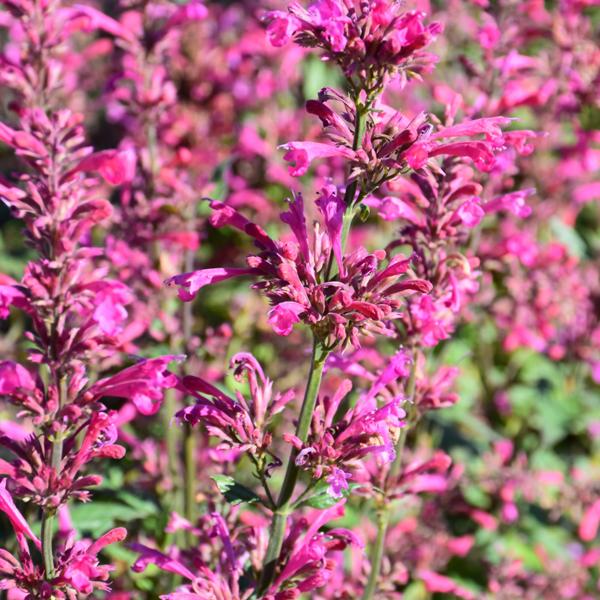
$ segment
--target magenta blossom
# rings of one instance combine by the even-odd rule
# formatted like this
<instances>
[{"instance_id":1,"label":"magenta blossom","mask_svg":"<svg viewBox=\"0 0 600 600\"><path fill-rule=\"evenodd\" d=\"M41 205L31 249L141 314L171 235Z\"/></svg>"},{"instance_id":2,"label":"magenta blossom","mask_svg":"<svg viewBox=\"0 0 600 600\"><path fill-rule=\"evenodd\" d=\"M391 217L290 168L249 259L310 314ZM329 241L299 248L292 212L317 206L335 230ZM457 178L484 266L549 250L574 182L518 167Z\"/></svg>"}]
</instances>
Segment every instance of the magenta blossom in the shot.
<instances>
[{"instance_id":1,"label":"magenta blossom","mask_svg":"<svg viewBox=\"0 0 600 600\"><path fill-rule=\"evenodd\" d=\"M373 392L363 395L352 409L348 410L341 418L334 420L341 403L352 388L350 380L344 380L333 395L320 397L313 416L311 430L305 444L295 436L287 434L284 438L293 445L297 452L296 463L302 470L310 470L314 479L319 480L324 477L329 484L329 494L335 497L341 497L343 490L348 488L348 481L352 476L351 470L359 465L359 461L368 455L376 455L384 464L393 461L395 457L395 444L406 413L400 406L402 399L399 395L379 408L374 399L378 392L377 387L380 382L376 381L373 387ZM378 380L386 379L388 375L385 371Z\"/></svg>"},{"instance_id":2,"label":"magenta blossom","mask_svg":"<svg viewBox=\"0 0 600 600\"><path fill-rule=\"evenodd\" d=\"M205 423L209 434L221 441L220 448L232 448L236 454L248 452L255 461L260 469L271 468L281 463L271 450L272 436L270 429L272 419L281 412L294 395L292 390L282 393L273 393L273 382L266 377L260 365L252 355L247 353L238 353L231 359L231 367L237 380L246 379L249 385L250 396L249 401L237 390L235 399L230 397L208 382L198 377L190 376L183 377L182 388L196 398L196 403L179 411L176 416L180 421L188 423L193 426L199 423ZM270 457L273 462L269 465L262 463Z\"/></svg>"},{"instance_id":3,"label":"magenta blossom","mask_svg":"<svg viewBox=\"0 0 600 600\"><path fill-rule=\"evenodd\" d=\"M90 387L85 393L86 400L93 401L112 396L131 400L142 414L148 415L156 413L159 409L164 394L164 390L175 386L177 382L177 377L167 370L167 366L170 362L183 360L181 356L168 355L162 357L144 360L119 372L115 375L102 379Z\"/></svg>"},{"instance_id":4,"label":"magenta blossom","mask_svg":"<svg viewBox=\"0 0 600 600\"><path fill-rule=\"evenodd\" d=\"M316 204L323 217L325 230L316 224L314 237L309 237L302 197L298 194L290 204L290 211L281 215L281 219L290 226L295 240L277 242L231 207L219 202L213 202L212 224L219 226L229 224L252 236L261 253L247 257L249 269L218 269L207 269L179 275L168 280L167 284L179 286L182 299L187 300L204 285L238 275L251 274L259 278L256 288L264 291L273 306L268 319L279 334L286 335L290 333L294 324L301 321L309 325L320 339L327 340L330 345L351 343L358 346L360 334L394 334L389 322L401 316L402 296L415 292L424 293L430 291L430 284L424 280L402 278L410 269L410 259L397 255L388 260L388 265L380 269L379 264L387 257L384 251L378 251L370 254L362 247L342 257L341 244L341 232L342 200L334 188L324 188ZM337 277L332 277L331 261L336 261L338 268Z\"/></svg>"},{"instance_id":5,"label":"magenta blossom","mask_svg":"<svg viewBox=\"0 0 600 600\"><path fill-rule=\"evenodd\" d=\"M337 62L349 80L370 91L381 74L400 75L406 77L405 71L416 73L429 69L435 58L422 50L443 30L439 23L424 25L424 14L416 11L403 12L401 6L388 0L368 4L338 0L315 0L306 8L297 3L290 4L289 13L275 11L267 13L265 18L268 22L267 35L273 45L282 46L292 39L301 46L317 47L323 50L326 59Z\"/></svg>"}]
</instances>

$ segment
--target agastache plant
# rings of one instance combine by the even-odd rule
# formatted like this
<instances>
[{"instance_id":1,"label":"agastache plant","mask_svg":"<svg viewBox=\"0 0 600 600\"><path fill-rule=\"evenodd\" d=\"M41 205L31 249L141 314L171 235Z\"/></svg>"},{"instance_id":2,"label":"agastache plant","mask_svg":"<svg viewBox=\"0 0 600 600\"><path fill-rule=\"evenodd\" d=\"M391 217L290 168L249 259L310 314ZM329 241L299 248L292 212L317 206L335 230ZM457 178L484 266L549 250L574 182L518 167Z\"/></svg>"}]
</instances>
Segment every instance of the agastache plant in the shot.
<instances>
[{"instance_id":1,"label":"agastache plant","mask_svg":"<svg viewBox=\"0 0 600 600\"><path fill-rule=\"evenodd\" d=\"M207 0L0 1L0 328L0 594L10 600L104 598L108 600L389 600L446 597L483 600L598 597L600 553L600 431L599 124L600 53L595 40L600 8L594 0L448 0L330 0L215 2Z\"/></svg>"},{"instance_id":2,"label":"agastache plant","mask_svg":"<svg viewBox=\"0 0 600 600\"><path fill-rule=\"evenodd\" d=\"M2 549L1 588L18 590L27 598L75 598L108 588L111 566L101 564L98 554L106 545L125 539L126 529L114 528L96 541L78 540L73 530L63 544L55 540L55 517L71 500L90 501L92 488L102 482L102 476L88 472L91 460L123 458L125 449L117 443L118 433L112 412L101 402L107 395L125 398L151 413L153 403L160 401L163 389L176 383L165 368L171 357L143 361L92 384L102 360L118 351L133 294L125 284L107 277L101 249L91 245L92 229L107 219L112 211L102 180L114 187L132 180L134 165L127 151L105 150L95 153L85 142L82 115L63 107L66 99L60 82L64 75L63 55L70 51L70 36L84 25L79 8L61 8L57 2L3 2L13 45L3 58L0 77L5 93L11 96L12 123L0 123L0 141L13 150L23 169L0 183L0 196L25 226L25 239L36 255L27 265L21 281L6 281L2 286L2 318L8 318L11 307L24 312L29 322L27 363L1 362L0 394L18 407L17 415L31 430L21 441L3 434L0 443L12 456L0 463L0 508L11 522L17 541L16 556ZM41 517L41 539L36 536L12 498L36 507ZM31 553L30 541L42 556Z\"/></svg>"},{"instance_id":3,"label":"agastache plant","mask_svg":"<svg viewBox=\"0 0 600 600\"><path fill-rule=\"evenodd\" d=\"M451 335L457 313L477 289L477 259L463 256L455 249L487 213L509 208L522 200L509 198L484 201L475 196L482 187L473 180L471 164L484 172L494 168L496 154L515 142L501 129L511 121L502 117L475 119L444 127L424 112L409 118L386 105L382 97L390 80L404 82L431 67L435 59L423 50L441 31L439 24L426 25L423 13L401 11L396 4L382 2L374 5L319 1L305 9L295 4L286 12L273 12L266 15L268 37L278 47L290 41L323 50L323 58L341 67L348 91L326 88L305 106L323 125L324 142L288 142L283 147L292 177L306 174L313 160L334 158L347 161L345 180L325 184L313 202L321 220L310 227L301 193L297 193L280 219L291 229L291 238L278 242L226 202L212 201L211 223L218 227L229 225L250 236L259 252L246 257L247 267L218 267L193 271L171 278L167 283L178 286L181 299L190 302L203 287L242 275L258 280L253 286L270 301L269 322L276 333L287 337L298 323L308 325L312 335L312 357L304 395L294 434L283 434L292 447L278 496L268 486L269 470L257 458L269 452L264 432L255 431L256 407L247 409L201 379L187 382L199 396L198 404L183 411L180 418L189 423L205 422L209 431L227 445L251 453L268 500L264 502L272 512L268 546L254 592L257 597L268 597L287 569L282 549L293 514L321 481L333 501L349 492L354 469L365 457L375 455L387 474L378 484L379 532L372 550L371 572L363 597L374 598L389 514L387 506L395 488L411 476L402 472L402 453L408 428L417 421L420 408L417 381L424 376L417 367L422 361L419 350ZM407 347L370 390L344 416L338 409L352 386L348 380L331 396L322 396L322 380L328 357L381 336L397 339ZM348 251L354 217L369 204L379 207L385 202L376 197L380 189L411 176L420 207L400 202L395 206L410 224L395 245L409 245L413 255L391 254L393 247L369 252L360 246ZM381 389L404 376L404 382L390 402L379 404ZM310 472L308 486L297 496L300 472ZM435 158L446 157L440 165Z\"/></svg>"}]
</instances>

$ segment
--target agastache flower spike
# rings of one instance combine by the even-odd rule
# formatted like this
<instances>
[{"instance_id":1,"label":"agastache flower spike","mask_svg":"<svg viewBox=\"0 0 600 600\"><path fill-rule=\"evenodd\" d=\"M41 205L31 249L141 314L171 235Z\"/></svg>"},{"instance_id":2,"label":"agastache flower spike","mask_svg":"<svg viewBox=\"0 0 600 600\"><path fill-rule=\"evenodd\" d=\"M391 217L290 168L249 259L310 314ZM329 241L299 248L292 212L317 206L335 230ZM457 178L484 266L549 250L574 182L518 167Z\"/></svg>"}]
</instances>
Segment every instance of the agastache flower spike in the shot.
<instances>
[{"instance_id":1,"label":"agastache flower spike","mask_svg":"<svg viewBox=\"0 0 600 600\"><path fill-rule=\"evenodd\" d=\"M282 46L292 39L301 46L316 47L323 51L325 59L336 62L350 82L358 90L365 90L367 94L372 94L390 77L399 76L403 78L428 70L435 58L422 50L443 31L439 23L424 24L425 13L415 11L403 12L401 5L387 0L371 3L336 0L315 0L306 9L296 2L289 6L289 13L273 11L266 14L265 19L268 23L267 35L273 45Z\"/></svg>"},{"instance_id":2,"label":"agastache flower spike","mask_svg":"<svg viewBox=\"0 0 600 600\"><path fill-rule=\"evenodd\" d=\"M395 443L406 413L400 406L403 398L398 396L379 408L374 399L378 392L379 387L386 384L379 378L374 384L372 391L361 396L355 406L339 419L334 419L342 401L352 389L352 383L345 379L331 397L320 396L312 421L311 431L304 445L296 436L284 434L284 438L294 446L298 452L296 463L302 470L310 470L315 480L323 478L330 483L329 492L333 497L341 497L343 490L348 489L348 482L352 477L351 470L357 467L360 460L370 454L378 456L383 463L389 463L395 459ZM387 372L382 375L387 379Z\"/></svg>"},{"instance_id":3,"label":"agastache flower spike","mask_svg":"<svg viewBox=\"0 0 600 600\"><path fill-rule=\"evenodd\" d=\"M179 411L175 416L181 421L193 426L203 422L206 426L209 434L220 440L222 446L232 449L238 454L248 452L256 462L259 469L269 469L281 463L271 448L272 440L270 426L272 419L295 397L292 389L282 394L273 392L273 383L265 375L260 365L250 353L239 353L232 358L231 365L235 378L239 381L245 378L249 385L250 397L247 401L240 392L236 391L236 399L232 398L201 378L193 376L184 376L181 385L184 391L196 397L196 403ZM262 463L269 458L273 461L268 465Z\"/></svg>"},{"instance_id":4,"label":"agastache flower spike","mask_svg":"<svg viewBox=\"0 0 600 600\"><path fill-rule=\"evenodd\" d=\"M273 306L268 320L279 335L289 335L295 323L304 322L329 345L345 344L360 345L360 334L375 334L393 335L388 322L399 317L403 296L412 293L427 293L432 286L422 279L403 279L410 267L410 260L398 255L389 259L387 267L378 268L386 256L382 250L369 254L363 247L343 256L341 244L343 203L334 187L327 187L322 190L316 204L323 218L325 230L316 225L314 237L309 237L304 214L302 197L298 194L290 203L290 210L281 215L281 219L290 226L295 240L283 243L275 241L231 207L219 202L211 202L214 212L212 219L213 224L219 226L230 224L252 236L261 253L247 257L249 270L221 269L217 275L212 268L179 275L168 280L167 284L179 286L181 299L188 300L202 287L218 279L250 274L260 278L256 288L263 291ZM335 260L339 267L336 279L328 278L330 260Z\"/></svg>"}]
</instances>

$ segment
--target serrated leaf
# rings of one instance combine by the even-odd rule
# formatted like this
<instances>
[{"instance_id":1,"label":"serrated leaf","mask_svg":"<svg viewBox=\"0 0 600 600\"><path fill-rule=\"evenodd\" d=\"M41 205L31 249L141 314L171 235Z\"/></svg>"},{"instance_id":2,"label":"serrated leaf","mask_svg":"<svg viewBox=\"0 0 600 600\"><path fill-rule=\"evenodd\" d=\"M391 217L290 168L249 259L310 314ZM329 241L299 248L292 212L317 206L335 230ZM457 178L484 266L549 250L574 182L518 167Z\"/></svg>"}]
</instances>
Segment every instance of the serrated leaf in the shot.
<instances>
[{"instance_id":1,"label":"serrated leaf","mask_svg":"<svg viewBox=\"0 0 600 600\"><path fill-rule=\"evenodd\" d=\"M262 502L259 496L250 489L235 481L232 477L224 475L216 475L211 477L215 482L219 490L223 495L227 501L233 505L239 504L243 502L250 503Z\"/></svg>"}]
</instances>

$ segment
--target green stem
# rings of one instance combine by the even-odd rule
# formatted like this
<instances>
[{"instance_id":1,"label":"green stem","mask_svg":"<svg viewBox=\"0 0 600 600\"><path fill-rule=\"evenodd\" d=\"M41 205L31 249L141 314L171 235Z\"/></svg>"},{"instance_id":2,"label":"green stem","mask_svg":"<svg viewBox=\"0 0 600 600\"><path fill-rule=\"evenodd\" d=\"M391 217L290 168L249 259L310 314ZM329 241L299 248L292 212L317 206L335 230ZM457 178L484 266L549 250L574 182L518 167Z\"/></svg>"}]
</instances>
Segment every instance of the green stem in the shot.
<instances>
[{"instance_id":1,"label":"green stem","mask_svg":"<svg viewBox=\"0 0 600 600\"><path fill-rule=\"evenodd\" d=\"M259 598L267 591L275 577L276 569L286 531L288 513L278 511L274 512L269 534L269 543L265 557L265 561L258 588Z\"/></svg>"},{"instance_id":2,"label":"green stem","mask_svg":"<svg viewBox=\"0 0 600 600\"><path fill-rule=\"evenodd\" d=\"M356 105L355 126L352 150L357 151L361 146L366 128L368 108L360 105L357 100ZM349 209L353 208L358 184L357 180L353 180L346 188L344 199L346 205Z\"/></svg>"},{"instance_id":3,"label":"green stem","mask_svg":"<svg viewBox=\"0 0 600 600\"><path fill-rule=\"evenodd\" d=\"M303 444L307 439L320 386L327 352L322 351L319 342L315 339L313 343L313 348L309 375L299 419L296 431L296 436ZM298 453L297 449L293 448L290 454L288 461L284 480L278 500L278 505L280 508L286 505L293 494L299 471L295 461Z\"/></svg>"},{"instance_id":4,"label":"green stem","mask_svg":"<svg viewBox=\"0 0 600 600\"><path fill-rule=\"evenodd\" d=\"M259 594L264 593L274 579L277 563L281 550L284 538L289 507L289 503L293 495L299 472L296 460L299 451L293 447L287 462L286 471L270 530L270 538L265 559L265 563L258 588ZM304 443L307 439L314 410L320 387L327 352L322 350L320 344L315 338L313 342L313 348L307 384L296 432L296 436Z\"/></svg>"},{"instance_id":5,"label":"green stem","mask_svg":"<svg viewBox=\"0 0 600 600\"><path fill-rule=\"evenodd\" d=\"M196 463L197 455L197 445L196 438L192 429L189 425L185 425L184 430L183 439L184 455L183 453L184 467L184 513L187 520L191 523L195 523L196 513L196 499L197 467ZM183 346L188 354L189 343L193 333L193 315L191 303L184 303L182 309L182 320ZM194 258L194 253L190 250L186 250L184 261L185 271L187 272L193 270ZM194 537L192 532L187 532L187 537L188 545L191 547L194 542ZM185 374L183 365L181 374Z\"/></svg>"},{"instance_id":6,"label":"green stem","mask_svg":"<svg viewBox=\"0 0 600 600\"><path fill-rule=\"evenodd\" d=\"M371 569L366 587L363 593L362 600L371 600L374 596L377 586L381 565L387 529L389 522L389 510L385 505L378 511L377 520L377 536L370 557L370 565Z\"/></svg>"},{"instance_id":7,"label":"green stem","mask_svg":"<svg viewBox=\"0 0 600 600\"><path fill-rule=\"evenodd\" d=\"M184 505L184 512L186 519L194 525L196 516L196 481L197 477L196 464L196 439L191 427L188 423L184 427L184 472L185 482ZM194 533L187 531L188 544L191 548L194 542Z\"/></svg>"},{"instance_id":8,"label":"green stem","mask_svg":"<svg viewBox=\"0 0 600 600\"><path fill-rule=\"evenodd\" d=\"M179 432L177 427L173 425L173 421L174 415L177 409L176 393L174 389L168 389L165 393L165 399L163 413L166 439L167 461L168 468L173 488L173 510L179 512L183 506L178 493L179 463L179 443L178 445Z\"/></svg>"},{"instance_id":9,"label":"green stem","mask_svg":"<svg viewBox=\"0 0 600 600\"><path fill-rule=\"evenodd\" d=\"M53 541L53 533L56 511L55 507L46 507L43 512L41 525L42 549L42 555L46 580L49 581L54 578ZM51 459L51 467L58 476L62 459L63 441L62 437L58 437L52 442Z\"/></svg>"}]
</instances>

